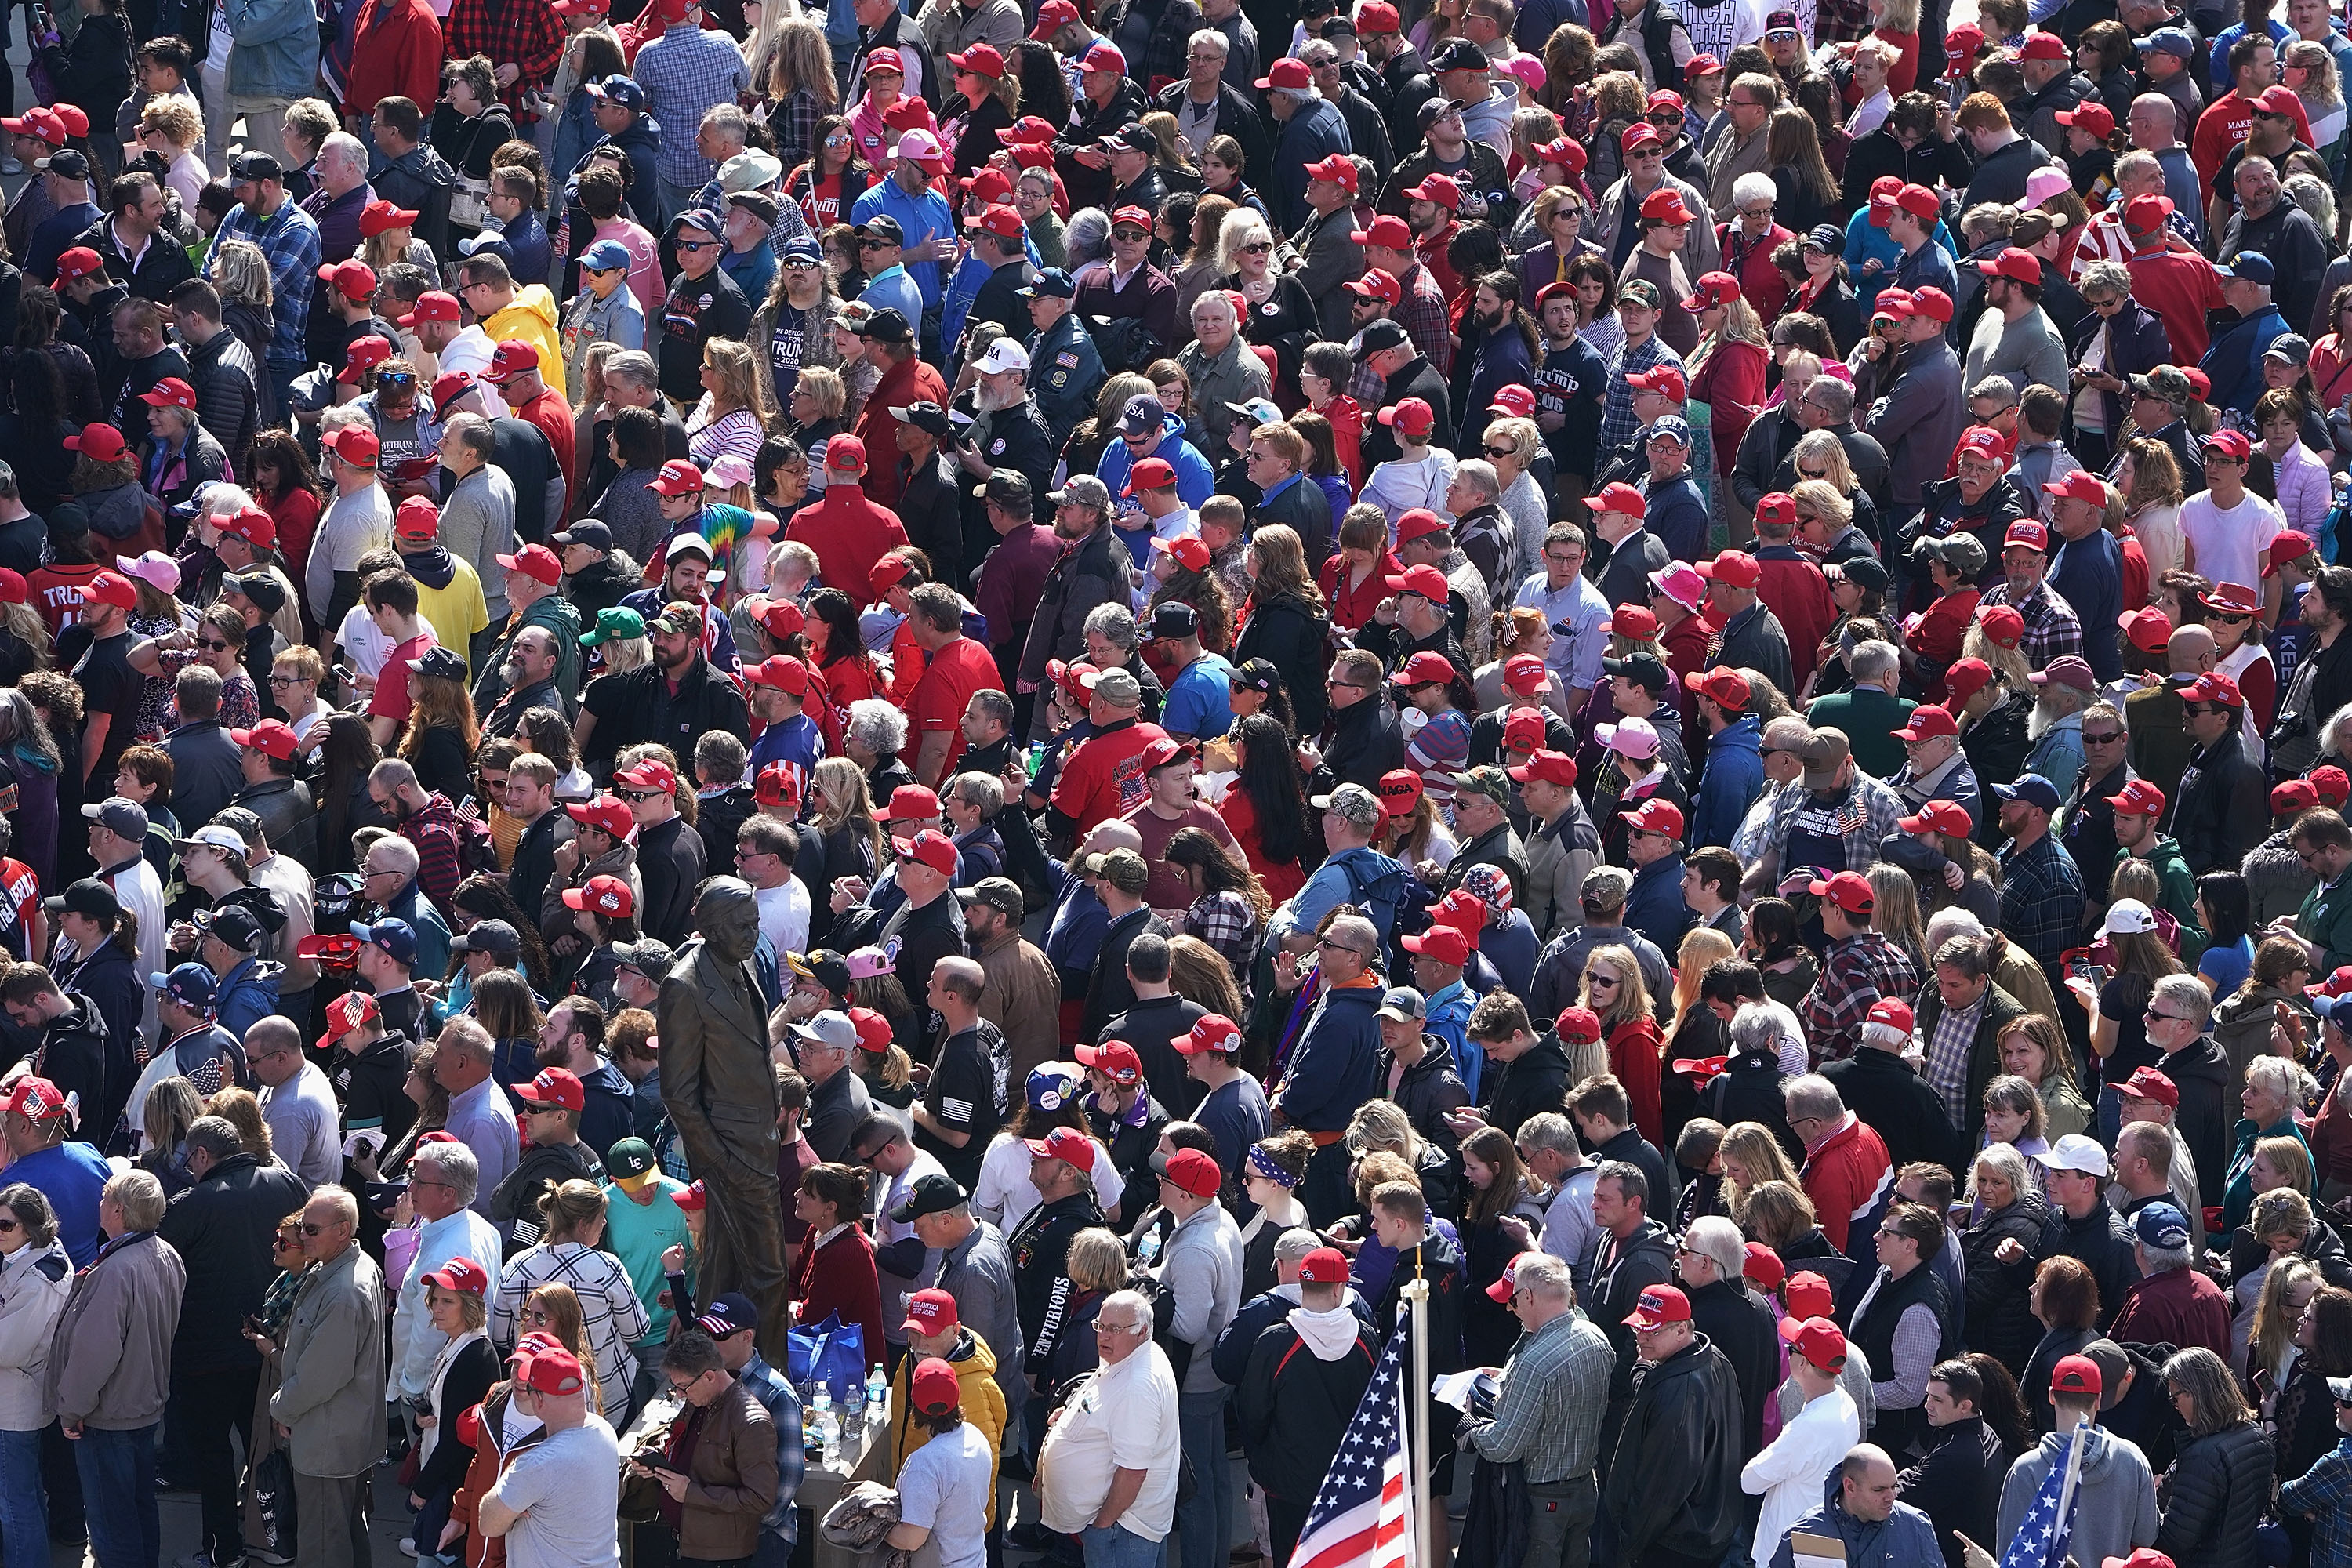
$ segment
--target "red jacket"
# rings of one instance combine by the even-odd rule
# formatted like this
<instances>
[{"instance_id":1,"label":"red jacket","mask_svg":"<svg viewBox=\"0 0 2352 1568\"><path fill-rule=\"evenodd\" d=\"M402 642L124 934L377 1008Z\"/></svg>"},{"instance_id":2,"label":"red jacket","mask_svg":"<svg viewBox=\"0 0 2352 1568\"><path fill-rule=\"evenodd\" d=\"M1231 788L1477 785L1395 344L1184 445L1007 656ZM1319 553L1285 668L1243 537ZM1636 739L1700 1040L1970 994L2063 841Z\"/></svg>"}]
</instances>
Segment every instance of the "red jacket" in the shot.
<instances>
[{"instance_id":1,"label":"red jacket","mask_svg":"<svg viewBox=\"0 0 2352 1568\"><path fill-rule=\"evenodd\" d=\"M1611 1072L1624 1087L1633 1124L1654 1147L1665 1147L1660 1086L1660 1067L1663 1041L1655 1020L1644 1016L1618 1026L1606 1042Z\"/></svg>"},{"instance_id":2,"label":"red jacket","mask_svg":"<svg viewBox=\"0 0 2352 1568\"><path fill-rule=\"evenodd\" d=\"M1357 586L1348 582L1348 566L1336 549L1318 570L1318 586L1325 599L1333 626L1354 633L1370 621L1379 603L1389 595L1385 579L1403 574L1405 567L1391 550L1384 551L1382 562Z\"/></svg>"},{"instance_id":3,"label":"red jacket","mask_svg":"<svg viewBox=\"0 0 2352 1568\"><path fill-rule=\"evenodd\" d=\"M444 35L440 20L426 0L366 0L356 26L343 106L344 114L366 118L383 97L401 96L426 108L438 101L441 71L444 61Z\"/></svg>"},{"instance_id":4,"label":"red jacket","mask_svg":"<svg viewBox=\"0 0 2352 1568\"><path fill-rule=\"evenodd\" d=\"M950 401L947 387L939 372L917 356L885 369L864 406L854 433L863 440L867 456L866 489L882 506L895 506L900 498L902 483L897 469L897 429L899 423L889 411L926 400L944 405ZM840 580L827 575L829 584L846 586ZM878 551L865 557L869 564ZM860 606L872 601L870 592Z\"/></svg>"},{"instance_id":5,"label":"red jacket","mask_svg":"<svg viewBox=\"0 0 2352 1568\"><path fill-rule=\"evenodd\" d=\"M2147 1276L2130 1288L2109 1331L2110 1335L2146 1344L2169 1343L2182 1350L2201 1345L2227 1360L2231 1352L2231 1311L2228 1300L2218 1286L2190 1267Z\"/></svg>"},{"instance_id":6,"label":"red jacket","mask_svg":"<svg viewBox=\"0 0 2352 1568\"><path fill-rule=\"evenodd\" d=\"M1833 1246L1845 1253L1850 1232L1855 1225L1872 1217L1891 1198L1895 1179L1889 1155L1878 1133L1849 1111L1844 1125L1810 1152L1801 1173L1801 1185L1815 1205L1819 1224Z\"/></svg>"},{"instance_id":7,"label":"red jacket","mask_svg":"<svg viewBox=\"0 0 2352 1568\"><path fill-rule=\"evenodd\" d=\"M860 610L873 604L877 597L870 578L870 567L886 552L910 542L896 513L869 499L861 485L835 481L820 499L794 514L783 532L785 541L805 542L817 554L822 583L847 593ZM868 441L868 453L896 454L895 434L878 449Z\"/></svg>"},{"instance_id":8,"label":"red jacket","mask_svg":"<svg viewBox=\"0 0 2352 1568\"><path fill-rule=\"evenodd\" d=\"M1790 651L1793 680L1800 690L1813 670L1820 642L1838 616L1822 569L1790 545L1762 545L1755 552L1762 572L1759 595L1784 628Z\"/></svg>"},{"instance_id":9,"label":"red jacket","mask_svg":"<svg viewBox=\"0 0 2352 1568\"><path fill-rule=\"evenodd\" d=\"M1740 440L1764 404L1769 354L1763 345L1738 340L1721 341L1706 356L1690 389L1691 399L1709 406L1717 477L1728 479Z\"/></svg>"},{"instance_id":10,"label":"red jacket","mask_svg":"<svg viewBox=\"0 0 2352 1568\"><path fill-rule=\"evenodd\" d=\"M574 489L577 482L576 452L576 426L567 400L551 386L542 384L540 395L512 410L515 416L542 430L554 450L566 483L566 516L575 502Z\"/></svg>"},{"instance_id":11,"label":"red jacket","mask_svg":"<svg viewBox=\"0 0 2352 1568\"><path fill-rule=\"evenodd\" d=\"M862 1228L852 1222L821 1246L803 1245L793 1294L798 1302L796 1323L814 1327L836 1313L842 1324L860 1326L868 1364L881 1364L886 1355L877 1263L873 1245Z\"/></svg>"},{"instance_id":12,"label":"red jacket","mask_svg":"<svg viewBox=\"0 0 2352 1568\"><path fill-rule=\"evenodd\" d=\"M1776 221L1765 235L1751 241L1739 232L1737 222L1717 224L1717 234L1724 269L1738 278L1743 296L1768 328L1786 308L1790 288L1770 258L1780 245L1800 237Z\"/></svg>"},{"instance_id":13,"label":"red jacket","mask_svg":"<svg viewBox=\"0 0 2352 1568\"><path fill-rule=\"evenodd\" d=\"M1973 619L1982 594L1974 587L1962 587L1932 602L1904 635L1904 645L1934 671L1932 679L1921 677L1927 700L1940 704L1945 700L1944 670L1961 657L1965 635Z\"/></svg>"}]
</instances>

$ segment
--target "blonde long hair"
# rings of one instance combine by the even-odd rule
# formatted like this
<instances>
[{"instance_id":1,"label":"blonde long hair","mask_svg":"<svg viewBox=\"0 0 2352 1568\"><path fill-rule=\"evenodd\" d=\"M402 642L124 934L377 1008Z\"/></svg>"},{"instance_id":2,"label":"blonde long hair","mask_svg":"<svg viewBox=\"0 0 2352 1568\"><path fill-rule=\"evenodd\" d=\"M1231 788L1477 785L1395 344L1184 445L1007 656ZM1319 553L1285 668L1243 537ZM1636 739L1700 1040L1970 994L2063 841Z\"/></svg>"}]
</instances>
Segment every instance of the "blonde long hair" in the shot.
<instances>
[{"instance_id":1,"label":"blonde long hair","mask_svg":"<svg viewBox=\"0 0 2352 1568\"><path fill-rule=\"evenodd\" d=\"M1601 1022L1604 1036L1626 1022L1648 1016L1653 1004L1633 952L1629 946L1613 943L1595 948L1588 955L1580 985L1580 1005L1592 1011ZM1595 963L1608 963L1620 976L1614 998L1606 1009L1595 1004L1591 996L1591 977Z\"/></svg>"},{"instance_id":2,"label":"blonde long hair","mask_svg":"<svg viewBox=\"0 0 2352 1568\"><path fill-rule=\"evenodd\" d=\"M1676 1030L1686 1012L1698 1000L1705 970L1717 962L1736 956L1737 948L1728 936L1714 927L1696 927L1685 936L1676 954L1675 980L1671 1014Z\"/></svg>"},{"instance_id":3,"label":"blonde long hair","mask_svg":"<svg viewBox=\"0 0 2352 1568\"><path fill-rule=\"evenodd\" d=\"M1726 1210L1735 1221L1740 1221L1748 1191L1768 1182L1780 1182L1794 1189L1801 1189L1800 1178L1779 1139L1760 1123L1742 1121L1727 1129L1719 1145L1718 1159L1736 1159L1744 1168L1748 1179L1745 1184L1736 1183L1727 1168L1721 1180Z\"/></svg>"}]
</instances>

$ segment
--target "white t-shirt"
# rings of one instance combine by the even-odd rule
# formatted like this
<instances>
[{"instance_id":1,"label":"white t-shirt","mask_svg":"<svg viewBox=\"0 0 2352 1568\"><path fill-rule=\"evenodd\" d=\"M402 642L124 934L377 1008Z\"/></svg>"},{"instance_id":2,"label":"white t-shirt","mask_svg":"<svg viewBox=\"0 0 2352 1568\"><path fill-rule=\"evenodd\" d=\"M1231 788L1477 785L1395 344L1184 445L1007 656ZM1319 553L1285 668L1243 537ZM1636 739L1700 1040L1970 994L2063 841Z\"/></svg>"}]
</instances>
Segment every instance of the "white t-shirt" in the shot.
<instances>
[{"instance_id":1,"label":"white t-shirt","mask_svg":"<svg viewBox=\"0 0 2352 1568\"><path fill-rule=\"evenodd\" d=\"M505 1537L509 1568L619 1568L618 1537L614 1526L618 1503L619 1445L611 1426L593 1413L583 1426L558 1432L512 1462L487 1494L521 1515Z\"/></svg>"},{"instance_id":2,"label":"white t-shirt","mask_svg":"<svg viewBox=\"0 0 2352 1568\"><path fill-rule=\"evenodd\" d=\"M984 1562L990 1486L993 1464L987 1437L969 1419L952 1433L931 1438L906 1458L897 1481L901 1501L900 1522L929 1529L930 1536L912 1555L910 1568L977 1568Z\"/></svg>"},{"instance_id":3,"label":"white t-shirt","mask_svg":"<svg viewBox=\"0 0 2352 1568\"><path fill-rule=\"evenodd\" d=\"M972 1201L976 1214L996 1225L1008 1237L1043 1200L1029 1176L1031 1157L1023 1140L1010 1133L1001 1133L992 1142L984 1157ZM1092 1174L1098 1206L1108 1214L1124 1194L1124 1182L1099 1149ZM1121 1215L1123 1222L1131 1223L1138 1215Z\"/></svg>"},{"instance_id":4,"label":"white t-shirt","mask_svg":"<svg viewBox=\"0 0 2352 1568\"><path fill-rule=\"evenodd\" d=\"M1147 1476L1134 1501L1115 1523L1147 1541L1163 1541L1172 1527L1181 1458L1177 1387L1164 1352L1155 1342L1142 1346L1116 1365L1101 1368L1084 1389L1067 1402L1047 1435L1037 1462L1037 1490L1046 1528L1073 1535L1090 1526L1109 1493L1117 1468L1143 1470Z\"/></svg>"},{"instance_id":5,"label":"white t-shirt","mask_svg":"<svg viewBox=\"0 0 2352 1568\"><path fill-rule=\"evenodd\" d=\"M780 888L756 889L761 928L781 953L805 952L811 921L811 901L805 887L798 878L788 878Z\"/></svg>"},{"instance_id":6,"label":"white t-shirt","mask_svg":"<svg viewBox=\"0 0 2352 1568\"><path fill-rule=\"evenodd\" d=\"M2191 497L2181 505L2179 524L2181 535L2194 553L2194 571L2217 584L2232 583L2258 587L2261 581L2257 556L2284 527L2283 517L2273 504L2249 490L2236 506L2224 511L2215 504L2209 490Z\"/></svg>"},{"instance_id":7,"label":"white t-shirt","mask_svg":"<svg viewBox=\"0 0 2352 1568\"><path fill-rule=\"evenodd\" d=\"M337 631L336 639L343 650L345 664L356 673L376 679L394 644L377 626L362 603L350 609ZM417 617L422 631L439 644L441 636L421 611ZM308 726L298 726L299 735Z\"/></svg>"}]
</instances>

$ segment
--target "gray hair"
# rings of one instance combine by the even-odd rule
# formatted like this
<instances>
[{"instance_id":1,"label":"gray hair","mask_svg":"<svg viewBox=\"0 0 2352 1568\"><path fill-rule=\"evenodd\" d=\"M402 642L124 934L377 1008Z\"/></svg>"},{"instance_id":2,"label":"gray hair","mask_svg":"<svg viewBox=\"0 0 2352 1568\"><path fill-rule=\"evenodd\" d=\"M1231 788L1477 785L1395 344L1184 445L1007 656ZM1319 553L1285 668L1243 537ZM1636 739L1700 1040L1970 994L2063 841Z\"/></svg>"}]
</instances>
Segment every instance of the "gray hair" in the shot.
<instances>
[{"instance_id":1,"label":"gray hair","mask_svg":"<svg viewBox=\"0 0 2352 1568\"><path fill-rule=\"evenodd\" d=\"M2135 1241L2146 1264L2147 1274L2152 1275L2187 1268L2194 1262L2191 1247L2164 1248L2150 1246L2144 1241Z\"/></svg>"},{"instance_id":2,"label":"gray hair","mask_svg":"<svg viewBox=\"0 0 2352 1568\"><path fill-rule=\"evenodd\" d=\"M330 133L320 143L316 158L321 162L331 154L348 162L364 175L370 162L366 147L356 136L341 131Z\"/></svg>"},{"instance_id":3,"label":"gray hair","mask_svg":"<svg viewBox=\"0 0 2352 1568\"><path fill-rule=\"evenodd\" d=\"M1377 927L1367 918L1357 915L1342 915L1333 920L1326 929L1326 938L1346 944L1369 961L1378 961L1381 940Z\"/></svg>"},{"instance_id":4,"label":"gray hair","mask_svg":"<svg viewBox=\"0 0 2352 1568\"><path fill-rule=\"evenodd\" d=\"M2250 1086L2260 1085L2266 1091L2292 1107L2300 1098L2301 1076L2299 1068L2285 1058L2268 1055L2258 1055L2249 1059L2244 1071L2245 1081Z\"/></svg>"},{"instance_id":5,"label":"gray hair","mask_svg":"<svg viewBox=\"0 0 2352 1568\"><path fill-rule=\"evenodd\" d=\"M1074 211L1065 226L1065 237L1069 267L1074 269L1102 257L1106 252L1110 224L1108 215L1098 207L1085 207Z\"/></svg>"},{"instance_id":6,"label":"gray hair","mask_svg":"<svg viewBox=\"0 0 2352 1568\"><path fill-rule=\"evenodd\" d=\"M1745 1240L1737 1224L1723 1215L1706 1215L1693 1220L1683 1236L1681 1246L1711 1260L1725 1279L1738 1279L1742 1275L1745 1263Z\"/></svg>"},{"instance_id":7,"label":"gray hair","mask_svg":"<svg viewBox=\"0 0 2352 1568\"><path fill-rule=\"evenodd\" d=\"M1738 1010L1729 1027L1728 1039L1733 1054L1760 1053L1777 1055L1780 1043L1786 1035L1782 1018L1769 1006L1749 1003Z\"/></svg>"},{"instance_id":8,"label":"gray hair","mask_svg":"<svg viewBox=\"0 0 2352 1568\"><path fill-rule=\"evenodd\" d=\"M1574 1291L1570 1266L1566 1261L1548 1253L1538 1252L1522 1255L1516 1267L1513 1278L1517 1287L1528 1290L1537 1300L1567 1305L1574 1303Z\"/></svg>"},{"instance_id":9,"label":"gray hair","mask_svg":"<svg viewBox=\"0 0 2352 1568\"><path fill-rule=\"evenodd\" d=\"M2119 296L2128 295L2133 286L2133 279L2126 267L2120 261L2102 258L2087 267L2079 283L2079 289L2086 293L2095 291Z\"/></svg>"},{"instance_id":10,"label":"gray hair","mask_svg":"<svg viewBox=\"0 0 2352 1568\"><path fill-rule=\"evenodd\" d=\"M703 115L700 123L701 127L717 129L740 142L748 140L749 121L744 111L736 103L725 102L714 106Z\"/></svg>"},{"instance_id":11,"label":"gray hair","mask_svg":"<svg viewBox=\"0 0 2352 1568\"><path fill-rule=\"evenodd\" d=\"M1231 298L1222 289L1211 289L1198 296L1191 308L1190 317L1197 326L1204 313L1213 317L1221 313L1237 323L1238 314Z\"/></svg>"},{"instance_id":12,"label":"gray hair","mask_svg":"<svg viewBox=\"0 0 2352 1568\"><path fill-rule=\"evenodd\" d=\"M1460 462L1455 468L1455 478L1483 494L1486 499L1492 500L1499 493L1499 479L1492 463L1483 458L1473 458Z\"/></svg>"},{"instance_id":13,"label":"gray hair","mask_svg":"<svg viewBox=\"0 0 2352 1568\"><path fill-rule=\"evenodd\" d=\"M2296 206L2312 217L2325 235L2336 232L2337 208L2333 191L2325 182L2307 171L2288 174L2282 183L2282 193Z\"/></svg>"},{"instance_id":14,"label":"gray hair","mask_svg":"<svg viewBox=\"0 0 2352 1568\"><path fill-rule=\"evenodd\" d=\"M184 1137L184 1145L191 1153L200 1150L216 1160L231 1157L242 1151L242 1137L235 1124L222 1116L200 1116L189 1123Z\"/></svg>"},{"instance_id":15,"label":"gray hair","mask_svg":"<svg viewBox=\"0 0 2352 1568\"><path fill-rule=\"evenodd\" d=\"M1782 1086L1786 1109L1791 1120L1805 1119L1832 1120L1843 1116L1845 1109L1838 1090L1831 1081L1819 1074L1810 1073L1790 1079Z\"/></svg>"},{"instance_id":16,"label":"gray hair","mask_svg":"<svg viewBox=\"0 0 2352 1568\"><path fill-rule=\"evenodd\" d=\"M470 1205L477 1195L479 1175L479 1163L470 1148L461 1142L436 1142L419 1146L412 1160L412 1167L427 1164L447 1181L461 1205Z\"/></svg>"},{"instance_id":17,"label":"gray hair","mask_svg":"<svg viewBox=\"0 0 2352 1568\"><path fill-rule=\"evenodd\" d=\"M1853 390L1850 384L1826 375L1817 377L1808 385L1805 397L1819 405L1823 413L1833 416L1833 422L1842 424L1851 418L1854 405Z\"/></svg>"},{"instance_id":18,"label":"gray hair","mask_svg":"<svg viewBox=\"0 0 2352 1568\"><path fill-rule=\"evenodd\" d=\"M496 1044L484 1026L470 1015L461 1014L449 1019L433 1041L436 1055L455 1050L473 1059L488 1062L495 1058Z\"/></svg>"},{"instance_id":19,"label":"gray hair","mask_svg":"<svg viewBox=\"0 0 2352 1568\"><path fill-rule=\"evenodd\" d=\"M1979 1172L1989 1169L2005 1177L2010 1183L2013 1197L2021 1198L2034 1190L2024 1157L2011 1143L1995 1142L1976 1152L1970 1170L1969 1190L1973 1193Z\"/></svg>"},{"instance_id":20,"label":"gray hair","mask_svg":"<svg viewBox=\"0 0 2352 1568\"><path fill-rule=\"evenodd\" d=\"M1231 46L1228 37L1218 28L1205 26L1194 31L1187 41L1188 50L1205 47L1213 48L1220 58L1229 58Z\"/></svg>"},{"instance_id":21,"label":"gray hair","mask_svg":"<svg viewBox=\"0 0 2352 1568\"><path fill-rule=\"evenodd\" d=\"M1847 658L1848 668L1854 681L1858 683L1876 682L1891 670L1899 667L1900 654L1891 643L1874 638L1858 643Z\"/></svg>"},{"instance_id":22,"label":"gray hair","mask_svg":"<svg viewBox=\"0 0 2352 1568\"><path fill-rule=\"evenodd\" d=\"M1294 110L1317 100L1321 97L1320 92L1311 86L1302 89L1276 88L1270 90L1287 99Z\"/></svg>"},{"instance_id":23,"label":"gray hair","mask_svg":"<svg viewBox=\"0 0 2352 1568\"><path fill-rule=\"evenodd\" d=\"M1578 1152L1580 1148L1576 1134L1567 1117L1559 1111L1543 1111L1531 1116L1520 1124L1517 1140L1529 1149L1557 1152Z\"/></svg>"},{"instance_id":24,"label":"gray hair","mask_svg":"<svg viewBox=\"0 0 2352 1568\"><path fill-rule=\"evenodd\" d=\"M1146 1343L1152 1338L1153 1312L1150 1300L1139 1290L1125 1289L1113 1292L1105 1298L1097 1310L1097 1319L1116 1309L1127 1314L1139 1327L1139 1338Z\"/></svg>"},{"instance_id":25,"label":"gray hair","mask_svg":"<svg viewBox=\"0 0 2352 1568\"><path fill-rule=\"evenodd\" d=\"M1925 945L1930 952L1937 951L1948 942L1957 937L1986 935L1982 921L1972 911L1958 907L1951 907L1937 912L1928 921L1925 932Z\"/></svg>"},{"instance_id":26,"label":"gray hair","mask_svg":"<svg viewBox=\"0 0 2352 1568\"><path fill-rule=\"evenodd\" d=\"M1735 181L1732 191L1734 207L1742 206L1759 201L1776 204L1778 196L1777 186L1769 174L1759 172L1740 174Z\"/></svg>"},{"instance_id":27,"label":"gray hair","mask_svg":"<svg viewBox=\"0 0 2352 1568\"><path fill-rule=\"evenodd\" d=\"M659 378L658 366L652 355L642 351L624 350L611 355L604 363L604 374L608 383L616 377L628 382L642 390L657 389Z\"/></svg>"},{"instance_id":28,"label":"gray hair","mask_svg":"<svg viewBox=\"0 0 2352 1568\"><path fill-rule=\"evenodd\" d=\"M121 1210L126 1229L132 1232L152 1232L158 1227L165 1212L166 1197L159 1178L150 1171L135 1168L115 1175L103 1185L102 1195L115 1203Z\"/></svg>"},{"instance_id":29,"label":"gray hair","mask_svg":"<svg viewBox=\"0 0 2352 1568\"><path fill-rule=\"evenodd\" d=\"M1139 639L1134 614L1123 605L1113 601L1097 605L1087 616L1082 626L1085 632L1099 635L1125 649L1133 650Z\"/></svg>"},{"instance_id":30,"label":"gray hair","mask_svg":"<svg viewBox=\"0 0 2352 1568\"><path fill-rule=\"evenodd\" d=\"M1294 1226L1282 1232L1275 1244L1274 1259L1278 1265L1297 1263L1311 1252L1325 1245L1323 1238L1308 1228Z\"/></svg>"},{"instance_id":31,"label":"gray hair","mask_svg":"<svg viewBox=\"0 0 2352 1568\"><path fill-rule=\"evenodd\" d=\"M470 413L457 413L450 416L444 426L445 433L457 438L473 456L487 463L491 458L494 448L494 437L490 422L482 416Z\"/></svg>"},{"instance_id":32,"label":"gray hair","mask_svg":"<svg viewBox=\"0 0 2352 1568\"><path fill-rule=\"evenodd\" d=\"M2160 977L2152 989L2150 1006L2159 1000L2170 1002L2181 1010L2180 1016L2195 1021L2201 1030L2210 1020L2213 1005L2211 993L2205 982L2191 974L2176 973Z\"/></svg>"},{"instance_id":33,"label":"gray hair","mask_svg":"<svg viewBox=\"0 0 2352 1568\"><path fill-rule=\"evenodd\" d=\"M881 754L897 754L904 746L908 736L906 713L888 701L878 699L864 699L851 704L847 732L868 749Z\"/></svg>"},{"instance_id":34,"label":"gray hair","mask_svg":"<svg viewBox=\"0 0 2352 1568\"><path fill-rule=\"evenodd\" d=\"M421 860L415 846L410 841L395 834L378 840L370 849L371 854L380 853L389 863L386 868L397 870L408 878L415 877L421 868Z\"/></svg>"},{"instance_id":35,"label":"gray hair","mask_svg":"<svg viewBox=\"0 0 2352 1568\"><path fill-rule=\"evenodd\" d=\"M13 500L19 496L19 483L15 470L12 466L4 461L0 461L0 499Z\"/></svg>"}]
</instances>

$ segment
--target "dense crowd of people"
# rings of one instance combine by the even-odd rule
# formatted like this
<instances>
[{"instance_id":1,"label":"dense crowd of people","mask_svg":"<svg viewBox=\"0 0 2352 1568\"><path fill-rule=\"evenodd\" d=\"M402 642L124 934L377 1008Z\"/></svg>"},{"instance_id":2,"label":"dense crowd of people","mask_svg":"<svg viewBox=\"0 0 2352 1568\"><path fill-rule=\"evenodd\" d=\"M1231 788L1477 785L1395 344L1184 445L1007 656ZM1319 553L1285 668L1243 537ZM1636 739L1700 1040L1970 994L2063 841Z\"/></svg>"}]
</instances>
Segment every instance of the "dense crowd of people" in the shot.
<instances>
[{"instance_id":1,"label":"dense crowd of people","mask_svg":"<svg viewBox=\"0 0 2352 1568\"><path fill-rule=\"evenodd\" d=\"M1836 1540L1852 1568L1986 1567L2068 1492L2084 1568L2352 1568L2352 567L2336 564L2352 432L2351 42L2324 0L79 0L31 26L33 108L0 119L21 189L0 222L0 1561L26 1568L85 1538L99 1568L159 1568L159 1488L200 1499L199 1568L368 1563L377 1489L405 1502L404 1553L466 1568L761 1564L862 1547L931 1567L1195 1568L1305 1560L1358 1408L1422 1288L1431 1371L1475 1373L1459 1405L1405 1389L1424 1509L1465 1560L1550 1568L1792 1568Z\"/></svg>"}]
</instances>

